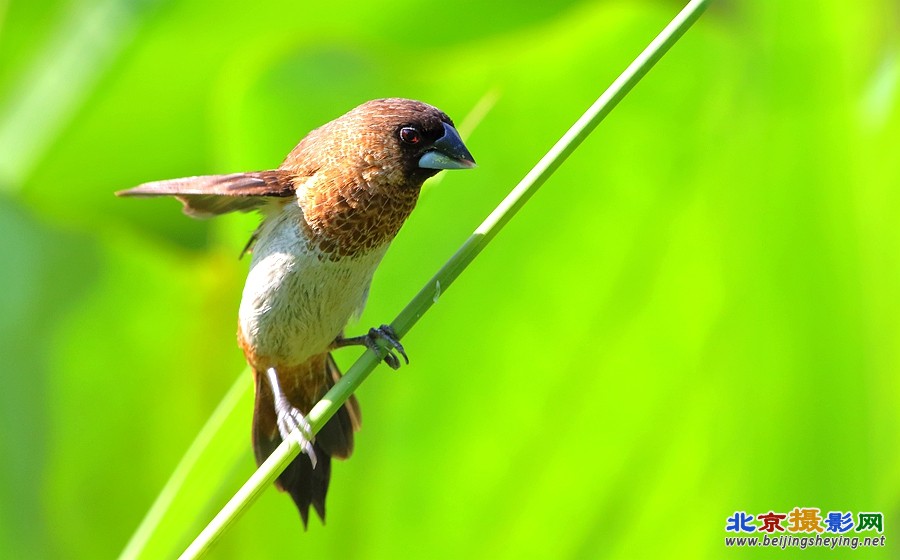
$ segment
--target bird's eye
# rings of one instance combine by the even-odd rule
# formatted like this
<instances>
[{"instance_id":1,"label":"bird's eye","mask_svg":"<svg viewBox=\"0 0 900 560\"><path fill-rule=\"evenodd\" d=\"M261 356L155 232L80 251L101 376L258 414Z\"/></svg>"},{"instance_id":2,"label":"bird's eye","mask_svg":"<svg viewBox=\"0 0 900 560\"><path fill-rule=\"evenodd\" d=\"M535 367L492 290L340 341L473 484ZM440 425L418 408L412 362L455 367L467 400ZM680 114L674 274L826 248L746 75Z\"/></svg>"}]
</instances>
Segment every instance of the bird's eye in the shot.
<instances>
[{"instance_id":1,"label":"bird's eye","mask_svg":"<svg viewBox=\"0 0 900 560\"><path fill-rule=\"evenodd\" d=\"M402 127L399 132L399 136L402 142L412 145L418 144L421 140L421 135L419 131L415 128L411 127Z\"/></svg>"}]
</instances>

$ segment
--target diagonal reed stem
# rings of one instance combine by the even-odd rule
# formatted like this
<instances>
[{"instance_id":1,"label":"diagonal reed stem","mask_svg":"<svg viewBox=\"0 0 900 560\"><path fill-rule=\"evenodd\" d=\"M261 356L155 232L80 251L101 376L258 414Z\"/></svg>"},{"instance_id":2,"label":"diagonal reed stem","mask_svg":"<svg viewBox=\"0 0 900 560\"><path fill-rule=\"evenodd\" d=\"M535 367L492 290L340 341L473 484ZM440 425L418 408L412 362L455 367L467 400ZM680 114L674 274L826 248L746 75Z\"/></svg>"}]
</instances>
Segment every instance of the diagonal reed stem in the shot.
<instances>
[{"instance_id":1,"label":"diagonal reed stem","mask_svg":"<svg viewBox=\"0 0 900 560\"><path fill-rule=\"evenodd\" d=\"M400 337L404 336L500 230L593 130L700 16L711 0L691 0L682 10L591 106L520 182L400 313L391 325ZM259 468L185 551L181 559L193 559L202 556L216 540L259 495L272 484L277 477L300 452L298 441L299 434L295 431L294 436L286 439ZM384 348L379 356L368 350L355 362L342 378L313 408L307 417L314 433L318 432L380 362L384 355Z\"/></svg>"}]
</instances>

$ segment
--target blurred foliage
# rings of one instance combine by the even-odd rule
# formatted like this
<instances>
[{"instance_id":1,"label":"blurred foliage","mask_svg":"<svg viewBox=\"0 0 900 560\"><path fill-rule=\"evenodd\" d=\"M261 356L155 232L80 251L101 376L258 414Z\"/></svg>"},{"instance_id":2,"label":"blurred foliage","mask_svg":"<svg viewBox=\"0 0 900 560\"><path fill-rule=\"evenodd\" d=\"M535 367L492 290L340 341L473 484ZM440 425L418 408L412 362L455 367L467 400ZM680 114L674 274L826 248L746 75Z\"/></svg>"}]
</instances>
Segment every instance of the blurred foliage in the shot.
<instances>
[{"instance_id":1,"label":"blurred foliage","mask_svg":"<svg viewBox=\"0 0 900 560\"><path fill-rule=\"evenodd\" d=\"M724 550L724 520L735 511L788 511L795 506L884 513L888 550L854 551L857 558L896 557L900 506L900 258L900 128L897 95L900 11L892 0L820 4L719 1L571 158L404 341L413 363L396 374L382 367L359 391L365 419L353 459L334 466L327 527L314 522L305 534L290 499L270 489L218 544L211 557L448 557L704 558L760 556L752 550ZM306 131L373 97L402 96L430 101L459 121L488 94L498 101L466 141L479 163L477 171L449 173L427 189L375 278L367 312L351 332L391 319L524 173L682 6L675 1L437 3L236 1L16 0L0 4L0 340L6 374L0 397L0 548L5 558L108 558L119 554L194 437L245 366L234 341L236 311L247 263L236 258L255 223L254 216L230 216L204 223L184 218L173 201L116 200L111 192L156 178L273 168ZM254 469L249 440L250 396L245 393L153 538L146 558L175 556ZM803 557L834 557L834 551L806 550ZM349 349L338 356L345 368L357 355ZM795 558L795 549L765 555Z\"/></svg>"}]
</instances>

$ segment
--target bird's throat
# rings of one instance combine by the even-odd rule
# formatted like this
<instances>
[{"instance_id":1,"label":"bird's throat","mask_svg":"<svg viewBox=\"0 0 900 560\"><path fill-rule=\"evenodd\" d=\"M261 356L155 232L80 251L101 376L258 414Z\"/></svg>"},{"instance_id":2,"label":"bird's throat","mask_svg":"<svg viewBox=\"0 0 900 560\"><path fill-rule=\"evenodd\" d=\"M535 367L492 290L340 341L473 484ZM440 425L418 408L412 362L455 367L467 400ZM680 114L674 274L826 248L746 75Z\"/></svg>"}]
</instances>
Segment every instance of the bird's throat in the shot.
<instances>
[{"instance_id":1,"label":"bird's throat","mask_svg":"<svg viewBox=\"0 0 900 560\"><path fill-rule=\"evenodd\" d=\"M364 254L384 245L393 239L414 208L420 191L420 185L410 186L383 185L376 174L368 181L361 177L352 183L324 185L307 191L306 196L299 201L316 248L329 258L336 259Z\"/></svg>"}]
</instances>

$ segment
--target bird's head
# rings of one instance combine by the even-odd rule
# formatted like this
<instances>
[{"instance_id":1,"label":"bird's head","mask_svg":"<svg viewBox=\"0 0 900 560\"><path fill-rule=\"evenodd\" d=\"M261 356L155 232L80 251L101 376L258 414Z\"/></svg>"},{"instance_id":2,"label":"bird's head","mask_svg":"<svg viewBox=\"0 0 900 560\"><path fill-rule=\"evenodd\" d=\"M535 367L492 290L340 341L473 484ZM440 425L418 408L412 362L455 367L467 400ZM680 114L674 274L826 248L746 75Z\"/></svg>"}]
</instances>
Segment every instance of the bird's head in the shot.
<instances>
[{"instance_id":1,"label":"bird's head","mask_svg":"<svg viewBox=\"0 0 900 560\"><path fill-rule=\"evenodd\" d=\"M321 164L338 163L345 166L351 162L361 170L374 169L392 184L402 188L418 188L428 178L445 169L465 169L475 167L474 158L464 144L452 121L445 113L430 105L417 101L399 98L387 98L366 102L311 133L297 149L302 150L312 140L318 151L332 159ZM302 161L310 162L318 159L316 155L305 153Z\"/></svg>"}]
</instances>

